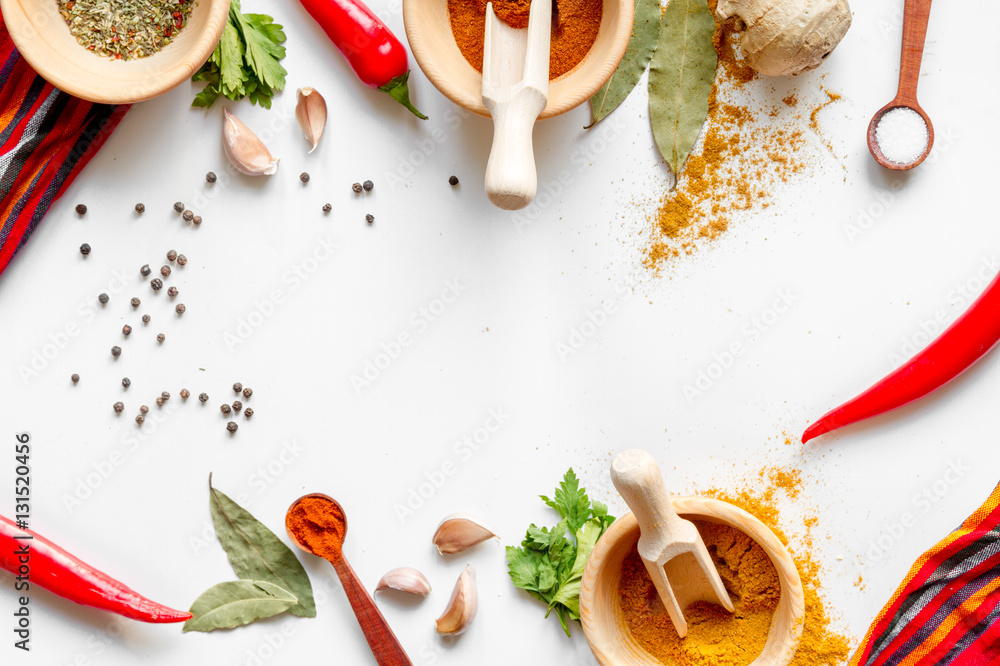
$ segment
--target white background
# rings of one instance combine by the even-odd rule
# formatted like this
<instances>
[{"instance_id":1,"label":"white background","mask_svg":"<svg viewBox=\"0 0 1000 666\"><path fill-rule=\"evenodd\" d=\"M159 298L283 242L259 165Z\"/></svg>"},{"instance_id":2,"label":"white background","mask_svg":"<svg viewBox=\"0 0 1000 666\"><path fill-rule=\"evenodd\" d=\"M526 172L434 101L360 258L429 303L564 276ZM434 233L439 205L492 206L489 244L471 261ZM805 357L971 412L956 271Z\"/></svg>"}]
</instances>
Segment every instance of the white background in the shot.
<instances>
[{"instance_id":1,"label":"white background","mask_svg":"<svg viewBox=\"0 0 1000 666\"><path fill-rule=\"evenodd\" d=\"M452 559L438 557L429 541L440 518L456 510L481 514L510 546L530 522L555 523L539 500L572 465L596 498L623 512L606 476L611 455L633 445L654 451L675 491L744 487L764 464L796 464L807 474L801 505L819 508L815 556L824 564L825 593L841 629L859 638L916 557L974 510L998 481L995 422L1000 357L992 355L952 386L910 408L801 447L782 443L822 413L880 378L938 310L948 322L962 310L958 288L980 289L1000 260L996 207L996 47L976 30L1000 19L996 3L974 0L955 12L939 2L932 19L920 95L940 137L932 160L905 177L879 169L863 145L868 119L895 91L902 0L856 2L854 28L821 71L776 86L815 96L820 81L845 99L822 113L821 124L847 171L833 158L792 181L766 212L738 220L720 241L653 278L639 265L650 213L667 183L648 128L645 87L590 134L586 107L540 124L535 134L541 179L569 170L574 182L527 226L487 204L481 182L492 130L488 120L459 116L417 69L412 76L413 99L432 119L419 122L386 96L365 88L298 3L248 3L247 10L271 12L288 32L288 88L270 112L242 103L230 107L267 138L282 167L269 180L225 176L213 188L204 184L205 171L227 172L220 141L221 109L190 110L191 85L135 107L1 278L0 488L13 489L15 432L32 433L32 526L153 599L184 609L208 586L235 577L209 528L207 475L280 535L286 506L304 492L323 491L341 500L351 521L345 553L369 587L389 568L410 564L427 572L435 591L420 605L385 598L379 603L416 664L503 664L514 658L577 664L594 663L578 625L572 641L507 579L502 547L491 542ZM82 608L43 592L33 594L33 652L26 656L10 647L16 595L8 578L0 588L1 654L43 664L208 663L289 663L308 657L336 664L374 663L329 565L303 554L315 587L326 591L315 620L283 617L227 632L182 635L178 626L149 626ZM469 632L451 644L436 639L432 625L467 562L478 570L481 612ZM320 89L330 104L330 123L320 148L311 156L293 119L294 89L307 85ZM137 276L142 263L158 267L171 247L191 258L170 280L188 309L182 319ZM254 389L255 417L230 438L217 408L237 380ZM689 402L681 390L735 341L747 349L703 395ZM360 393L350 380L403 332L411 343ZM563 359L557 350L609 298L619 308L575 353ZM458 470L403 520L396 507L447 461ZM452 445L484 424L493 409L508 415L503 425L467 460ZM793 294L793 305L760 335L748 341L743 325L767 312L780 289ZM944 478L951 463L967 468L928 511L913 498ZM424 328L419 313L457 281L461 294ZM140 430L131 417L164 389L175 397ZM180 198L205 218L200 229L183 224L170 208ZM92 310L118 271L128 278L105 309ZM870 549L908 511L917 525L882 541L885 552ZM376 0L372 5L402 35L399 6ZM250 315L277 290L283 300L266 319ZM213 396L208 406L178 400L181 387ZM861 236L847 234L864 210L876 213ZM355 198L349 184L371 178L374 193ZM237 345L226 339L250 319L256 324ZM49 347L70 324L79 332L60 347ZM311 260L321 243L337 244L331 255ZM127 412L116 418L110 405L121 398ZM134 294L144 301L137 313L126 304ZM72 210L81 201L90 208L82 220ZM85 261L77 250L83 241L94 248ZM108 352L117 343L125 350L116 362ZM121 325L136 329L123 343ZM12 492L0 512L12 513Z\"/></svg>"}]
</instances>

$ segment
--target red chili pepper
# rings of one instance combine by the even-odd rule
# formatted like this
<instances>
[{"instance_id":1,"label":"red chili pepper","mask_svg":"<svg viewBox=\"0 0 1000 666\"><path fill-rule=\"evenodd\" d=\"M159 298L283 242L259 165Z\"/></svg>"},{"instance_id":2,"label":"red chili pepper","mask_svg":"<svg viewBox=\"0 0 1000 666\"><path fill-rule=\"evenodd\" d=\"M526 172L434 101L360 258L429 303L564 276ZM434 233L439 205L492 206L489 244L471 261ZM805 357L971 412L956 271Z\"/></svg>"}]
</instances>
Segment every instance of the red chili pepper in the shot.
<instances>
[{"instance_id":1,"label":"red chili pepper","mask_svg":"<svg viewBox=\"0 0 1000 666\"><path fill-rule=\"evenodd\" d=\"M1000 342L1000 273L965 313L927 347L909 361L860 395L828 413L807 428L802 438L803 443L840 427L872 417L905 405L926 395L955 378L971 366Z\"/></svg>"},{"instance_id":2,"label":"red chili pepper","mask_svg":"<svg viewBox=\"0 0 1000 666\"><path fill-rule=\"evenodd\" d=\"M409 71L406 49L385 24L360 0L301 0L303 5L347 59L360 80L366 84L388 94L420 118L428 118L410 103L407 82Z\"/></svg>"},{"instance_id":3,"label":"red chili pepper","mask_svg":"<svg viewBox=\"0 0 1000 666\"><path fill-rule=\"evenodd\" d=\"M93 568L45 538L31 531L20 528L11 520L0 515L0 567L22 577L27 569L27 584L35 584L76 603L114 612L129 618L151 623L168 623L185 621L191 618L190 613L172 609L143 597L120 582Z\"/></svg>"}]
</instances>

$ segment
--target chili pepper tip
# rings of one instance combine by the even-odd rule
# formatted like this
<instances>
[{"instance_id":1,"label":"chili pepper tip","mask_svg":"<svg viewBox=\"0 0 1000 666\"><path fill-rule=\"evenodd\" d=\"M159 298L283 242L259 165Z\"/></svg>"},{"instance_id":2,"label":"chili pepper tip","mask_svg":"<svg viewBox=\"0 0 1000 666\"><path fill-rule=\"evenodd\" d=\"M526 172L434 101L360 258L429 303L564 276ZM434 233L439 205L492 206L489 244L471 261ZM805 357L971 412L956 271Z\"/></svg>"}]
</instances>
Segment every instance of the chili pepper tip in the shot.
<instances>
[{"instance_id":1,"label":"chili pepper tip","mask_svg":"<svg viewBox=\"0 0 1000 666\"><path fill-rule=\"evenodd\" d=\"M378 87L378 90L386 93L409 110L420 119L426 120L427 116L414 107L409 98L409 94L407 82L410 72L409 70L403 74L392 79L385 85Z\"/></svg>"}]
</instances>

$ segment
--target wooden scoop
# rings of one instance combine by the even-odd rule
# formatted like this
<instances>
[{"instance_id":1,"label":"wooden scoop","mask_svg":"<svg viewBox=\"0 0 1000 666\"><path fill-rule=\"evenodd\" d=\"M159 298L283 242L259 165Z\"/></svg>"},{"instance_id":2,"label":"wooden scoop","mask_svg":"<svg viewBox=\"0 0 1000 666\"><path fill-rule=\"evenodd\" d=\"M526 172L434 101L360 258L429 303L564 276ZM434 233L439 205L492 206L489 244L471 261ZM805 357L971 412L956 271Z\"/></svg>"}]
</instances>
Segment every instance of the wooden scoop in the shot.
<instances>
[{"instance_id":1,"label":"wooden scoop","mask_svg":"<svg viewBox=\"0 0 1000 666\"><path fill-rule=\"evenodd\" d=\"M533 199L537 189L537 177L532 144L533 124L546 106L548 97L552 0L532 0L527 29L513 29L496 16L491 2L487 3L482 88L483 104L494 120L494 136L485 179L486 192L491 202L502 209L517 210L526 207Z\"/></svg>"},{"instance_id":2,"label":"wooden scoop","mask_svg":"<svg viewBox=\"0 0 1000 666\"><path fill-rule=\"evenodd\" d=\"M668 496L658 464L650 454L642 450L632 449L621 453L613 460L611 476L614 484L636 517L640 530L638 551L680 638L686 636L688 627L682 611L695 601L706 601L720 605L730 612L734 611L733 605L709 553L695 525L677 515Z\"/></svg>"}]
</instances>

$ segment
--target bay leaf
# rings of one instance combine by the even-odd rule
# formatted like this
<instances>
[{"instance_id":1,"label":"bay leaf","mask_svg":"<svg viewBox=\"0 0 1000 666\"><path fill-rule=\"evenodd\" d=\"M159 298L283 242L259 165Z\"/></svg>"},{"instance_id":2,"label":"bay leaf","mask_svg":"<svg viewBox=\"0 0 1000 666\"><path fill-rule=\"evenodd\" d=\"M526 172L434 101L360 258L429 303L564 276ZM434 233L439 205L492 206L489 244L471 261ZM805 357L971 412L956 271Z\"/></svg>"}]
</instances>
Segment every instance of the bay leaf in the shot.
<instances>
[{"instance_id":1,"label":"bay leaf","mask_svg":"<svg viewBox=\"0 0 1000 666\"><path fill-rule=\"evenodd\" d=\"M635 87L649 64L656 48L661 25L660 21L661 9L660 0L635 0L635 15L632 33L622 60L609 80L590 99L593 121L588 128L593 126L612 112L623 102Z\"/></svg>"},{"instance_id":2,"label":"bay leaf","mask_svg":"<svg viewBox=\"0 0 1000 666\"><path fill-rule=\"evenodd\" d=\"M670 166L676 180L682 166L694 145L708 114L710 97L717 70L717 55L713 42L716 21L705 0L670 0L662 16L659 40L651 65L649 80L650 114L654 137L661 154Z\"/></svg>"},{"instance_id":3,"label":"bay leaf","mask_svg":"<svg viewBox=\"0 0 1000 666\"><path fill-rule=\"evenodd\" d=\"M186 621L183 627L183 632L194 631L208 632L218 629L232 628L273 616L288 610L298 602L297 598L289 591L265 581L239 580L220 583L206 590L191 606L192 618Z\"/></svg>"},{"instance_id":4,"label":"bay leaf","mask_svg":"<svg viewBox=\"0 0 1000 666\"><path fill-rule=\"evenodd\" d=\"M225 494L211 486L211 476L209 480L211 514L216 534L237 576L241 579L267 581L289 591L298 599L289 610L292 614L304 617L316 617L316 612L311 583L305 570L293 552L270 530Z\"/></svg>"}]
</instances>

